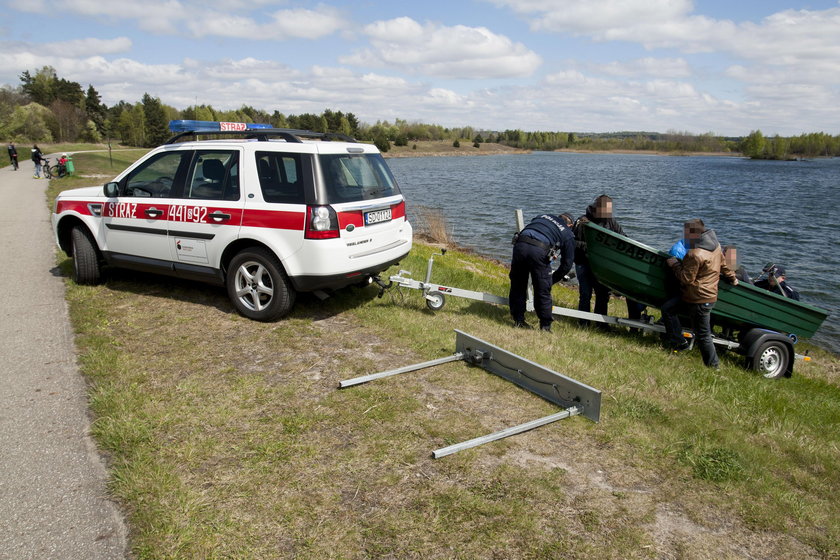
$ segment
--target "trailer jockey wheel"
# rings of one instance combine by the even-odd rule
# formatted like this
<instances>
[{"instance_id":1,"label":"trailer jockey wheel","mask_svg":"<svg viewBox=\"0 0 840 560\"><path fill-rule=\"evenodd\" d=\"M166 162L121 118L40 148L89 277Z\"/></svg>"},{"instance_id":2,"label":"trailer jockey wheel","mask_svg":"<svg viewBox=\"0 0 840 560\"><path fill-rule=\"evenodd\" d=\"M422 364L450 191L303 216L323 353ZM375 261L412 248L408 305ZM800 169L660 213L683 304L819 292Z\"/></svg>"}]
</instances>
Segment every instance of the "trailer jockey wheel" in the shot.
<instances>
[{"instance_id":1,"label":"trailer jockey wheel","mask_svg":"<svg viewBox=\"0 0 840 560\"><path fill-rule=\"evenodd\" d=\"M432 292L426 295L426 304L429 309L433 311L439 310L443 308L445 304L445 298L443 294L438 292Z\"/></svg>"}]
</instances>

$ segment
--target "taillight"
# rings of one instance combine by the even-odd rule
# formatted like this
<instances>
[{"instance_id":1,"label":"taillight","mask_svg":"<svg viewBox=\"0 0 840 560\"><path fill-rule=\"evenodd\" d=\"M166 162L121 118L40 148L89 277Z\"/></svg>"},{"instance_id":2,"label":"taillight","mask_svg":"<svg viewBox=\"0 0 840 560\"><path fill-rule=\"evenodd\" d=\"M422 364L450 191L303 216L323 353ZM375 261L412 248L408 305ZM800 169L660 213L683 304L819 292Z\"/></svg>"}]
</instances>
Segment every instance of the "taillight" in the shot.
<instances>
[{"instance_id":1,"label":"taillight","mask_svg":"<svg viewBox=\"0 0 840 560\"><path fill-rule=\"evenodd\" d=\"M307 206L307 217L305 235L305 239L327 239L340 237L337 215L332 206Z\"/></svg>"},{"instance_id":2,"label":"taillight","mask_svg":"<svg viewBox=\"0 0 840 560\"><path fill-rule=\"evenodd\" d=\"M399 203L392 207L392 218L394 219L406 216L405 203L404 200L399 202Z\"/></svg>"}]
</instances>

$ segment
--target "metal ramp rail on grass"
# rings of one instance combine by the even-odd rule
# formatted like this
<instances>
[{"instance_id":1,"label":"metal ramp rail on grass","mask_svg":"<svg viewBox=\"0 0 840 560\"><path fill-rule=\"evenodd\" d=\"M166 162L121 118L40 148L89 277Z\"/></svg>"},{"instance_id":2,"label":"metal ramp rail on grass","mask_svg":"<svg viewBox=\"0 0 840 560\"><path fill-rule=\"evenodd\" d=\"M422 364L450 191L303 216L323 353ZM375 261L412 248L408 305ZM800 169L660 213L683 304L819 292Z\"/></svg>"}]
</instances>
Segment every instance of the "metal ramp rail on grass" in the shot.
<instances>
[{"instance_id":1,"label":"metal ramp rail on grass","mask_svg":"<svg viewBox=\"0 0 840 560\"><path fill-rule=\"evenodd\" d=\"M561 412L433 451L433 458L440 458L467 449L514 435L573 416L581 415L595 422L599 422L601 392L587 385L456 329L456 349L454 355L404 367L341 381L338 387L345 388L371 381L457 361L464 361L471 365L480 367L527 390L565 409Z\"/></svg>"}]
</instances>

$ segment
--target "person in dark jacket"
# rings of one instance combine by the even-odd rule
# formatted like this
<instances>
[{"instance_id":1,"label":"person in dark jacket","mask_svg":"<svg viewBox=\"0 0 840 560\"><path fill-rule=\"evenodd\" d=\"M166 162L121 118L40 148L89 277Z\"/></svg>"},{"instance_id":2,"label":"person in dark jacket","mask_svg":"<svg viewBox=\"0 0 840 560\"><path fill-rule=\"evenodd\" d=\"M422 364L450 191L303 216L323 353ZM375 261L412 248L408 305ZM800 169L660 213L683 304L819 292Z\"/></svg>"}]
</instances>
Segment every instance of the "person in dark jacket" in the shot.
<instances>
[{"instance_id":1,"label":"person in dark jacket","mask_svg":"<svg viewBox=\"0 0 840 560\"><path fill-rule=\"evenodd\" d=\"M719 281L722 275L726 281L734 285L738 285L738 280L727 265L714 231L706 228L702 220L696 219L684 223L684 238L688 245L688 250L682 262L673 256L666 261L680 283L681 294L666 301L661 308L667 338L674 350L684 350L690 345L682 338L682 328L676 313L681 306L691 318L693 331L705 365L714 368L719 368L719 362L712 339L710 315L717 299Z\"/></svg>"},{"instance_id":2,"label":"person in dark jacket","mask_svg":"<svg viewBox=\"0 0 840 560\"><path fill-rule=\"evenodd\" d=\"M38 179L42 178L40 176L43 158L42 153L36 143L31 150L31 159L34 163L35 169L33 177Z\"/></svg>"},{"instance_id":3,"label":"person in dark jacket","mask_svg":"<svg viewBox=\"0 0 840 560\"><path fill-rule=\"evenodd\" d=\"M606 315L608 311L609 289L598 282L591 270L586 252L586 243L584 233L584 224L589 221L624 236L623 228L613 216L613 203L612 198L604 194L597 197L593 203L587 207L585 214L576 221L574 226L575 242L575 269L579 287L579 295L578 310L588 312L592 311L590 307L593 290L595 294L595 302L594 313ZM639 320L644 309L643 304L627 299L628 316L630 319ZM581 321L583 325L588 321Z\"/></svg>"},{"instance_id":4,"label":"person in dark jacket","mask_svg":"<svg viewBox=\"0 0 840 560\"><path fill-rule=\"evenodd\" d=\"M798 301L800 300L800 294L796 289L786 283L785 268L781 265L771 264L764 267L762 276L754 283L755 286Z\"/></svg>"},{"instance_id":5,"label":"person in dark jacket","mask_svg":"<svg viewBox=\"0 0 840 560\"><path fill-rule=\"evenodd\" d=\"M534 306L542 330L549 331L553 320L551 292L552 285L562 279L570 271L573 264L575 243L572 228L572 217L568 214L555 215L543 214L534 218L515 236L510 273L509 307L515 326L521 328L530 328L525 319L528 279L531 279L534 292ZM551 265L552 256L560 260L560 266L552 274Z\"/></svg>"},{"instance_id":6,"label":"person in dark jacket","mask_svg":"<svg viewBox=\"0 0 840 560\"><path fill-rule=\"evenodd\" d=\"M9 156L11 165L13 166L14 170L18 170L18 154L14 142L10 142L8 146L7 145L7 149Z\"/></svg>"}]
</instances>

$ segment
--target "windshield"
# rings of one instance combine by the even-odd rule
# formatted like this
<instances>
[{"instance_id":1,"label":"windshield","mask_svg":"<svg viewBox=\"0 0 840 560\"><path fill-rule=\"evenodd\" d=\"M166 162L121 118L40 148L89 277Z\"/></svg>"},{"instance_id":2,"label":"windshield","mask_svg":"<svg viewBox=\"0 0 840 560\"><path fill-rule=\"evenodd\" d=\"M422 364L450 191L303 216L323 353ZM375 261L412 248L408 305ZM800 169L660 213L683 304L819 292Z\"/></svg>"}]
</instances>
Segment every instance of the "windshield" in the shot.
<instances>
[{"instance_id":1,"label":"windshield","mask_svg":"<svg viewBox=\"0 0 840 560\"><path fill-rule=\"evenodd\" d=\"M399 189L386 163L380 154L330 154L320 156L320 162L329 203L353 202L387 197L400 194Z\"/></svg>"}]
</instances>

